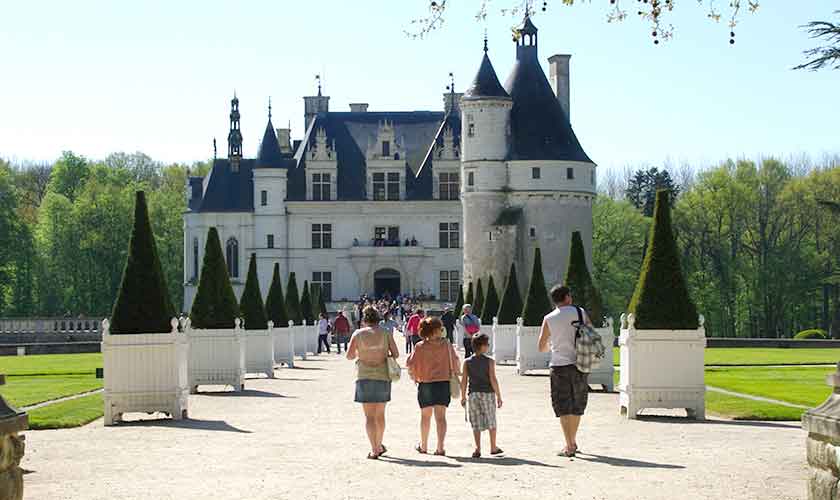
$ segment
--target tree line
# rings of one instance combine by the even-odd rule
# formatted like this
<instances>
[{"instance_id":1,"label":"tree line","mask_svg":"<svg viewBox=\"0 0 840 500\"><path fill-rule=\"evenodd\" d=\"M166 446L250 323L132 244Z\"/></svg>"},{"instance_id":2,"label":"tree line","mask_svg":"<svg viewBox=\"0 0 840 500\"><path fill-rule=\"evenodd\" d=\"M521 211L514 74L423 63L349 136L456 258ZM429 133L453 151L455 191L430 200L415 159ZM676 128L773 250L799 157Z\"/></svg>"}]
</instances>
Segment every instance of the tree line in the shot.
<instances>
[{"instance_id":1,"label":"tree line","mask_svg":"<svg viewBox=\"0 0 840 500\"><path fill-rule=\"evenodd\" d=\"M840 157L828 157L815 163L799 160L729 160L718 165L696 169L688 167L609 170L601 176L593 210L594 221L592 274L603 298L605 313L617 318L629 304L645 251L656 189L670 189L674 201L673 224L680 251L680 259L691 294L711 336L744 337L789 337L803 329L820 328L840 336L840 206ZM186 206L185 191L187 175L205 175L210 163L162 164L141 153L115 153L102 160L92 160L68 151L53 163L13 165L0 159L0 300L0 316L109 315L126 260L135 191L146 190L152 228L169 290L176 308L183 303L183 212Z\"/></svg>"}]
</instances>

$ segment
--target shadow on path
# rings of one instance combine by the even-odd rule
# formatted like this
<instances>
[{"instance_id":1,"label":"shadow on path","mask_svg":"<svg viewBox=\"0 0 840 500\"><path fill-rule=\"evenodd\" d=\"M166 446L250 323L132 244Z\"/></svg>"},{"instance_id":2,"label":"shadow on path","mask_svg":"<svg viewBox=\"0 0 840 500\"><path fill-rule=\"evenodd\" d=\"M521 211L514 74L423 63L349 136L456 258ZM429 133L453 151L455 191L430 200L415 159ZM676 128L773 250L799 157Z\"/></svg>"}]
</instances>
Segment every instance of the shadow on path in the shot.
<instances>
[{"instance_id":1,"label":"shadow on path","mask_svg":"<svg viewBox=\"0 0 840 500\"><path fill-rule=\"evenodd\" d=\"M306 382L313 381L316 379L306 378L305 378L283 377L277 377L273 380L285 381L302 382Z\"/></svg>"},{"instance_id":2,"label":"shadow on path","mask_svg":"<svg viewBox=\"0 0 840 500\"><path fill-rule=\"evenodd\" d=\"M294 370L326 370L325 368L317 367L306 367L298 365L296 365L292 368L289 369Z\"/></svg>"},{"instance_id":3,"label":"shadow on path","mask_svg":"<svg viewBox=\"0 0 840 500\"><path fill-rule=\"evenodd\" d=\"M667 469L684 469L686 466L678 465L654 463L625 458L613 457L578 452L575 458L585 461L605 464L618 467L650 468Z\"/></svg>"},{"instance_id":4,"label":"shadow on path","mask_svg":"<svg viewBox=\"0 0 840 500\"><path fill-rule=\"evenodd\" d=\"M378 460L388 463L413 467L428 467L433 468L437 467L444 468L459 468L463 465L440 461L425 461L410 459L388 456L381 456Z\"/></svg>"},{"instance_id":5,"label":"shadow on path","mask_svg":"<svg viewBox=\"0 0 840 500\"><path fill-rule=\"evenodd\" d=\"M490 457L479 458L465 457L450 457L460 463L471 463L504 466L521 466L526 465L553 468L563 468L559 466L537 461L513 457L499 457L499 458L490 456Z\"/></svg>"},{"instance_id":6,"label":"shadow on path","mask_svg":"<svg viewBox=\"0 0 840 500\"><path fill-rule=\"evenodd\" d=\"M120 423L118 426L138 427L169 427L173 428L212 431L217 431L241 433L252 433L252 431L240 429L229 424L222 420L210 420L188 419L178 420L162 419L156 420L140 420Z\"/></svg>"},{"instance_id":7,"label":"shadow on path","mask_svg":"<svg viewBox=\"0 0 840 500\"><path fill-rule=\"evenodd\" d=\"M213 397L250 397L273 398L295 398L295 396L288 396L281 394L258 390L252 389L246 389L241 391L210 392L204 393L201 395Z\"/></svg>"},{"instance_id":8,"label":"shadow on path","mask_svg":"<svg viewBox=\"0 0 840 500\"><path fill-rule=\"evenodd\" d=\"M669 423L674 424L701 425L727 425L751 427L781 428L792 429L801 429L800 425L798 421L782 422L747 420L696 420L685 417L657 415L647 415L641 414L637 416L637 420L644 422Z\"/></svg>"}]
</instances>

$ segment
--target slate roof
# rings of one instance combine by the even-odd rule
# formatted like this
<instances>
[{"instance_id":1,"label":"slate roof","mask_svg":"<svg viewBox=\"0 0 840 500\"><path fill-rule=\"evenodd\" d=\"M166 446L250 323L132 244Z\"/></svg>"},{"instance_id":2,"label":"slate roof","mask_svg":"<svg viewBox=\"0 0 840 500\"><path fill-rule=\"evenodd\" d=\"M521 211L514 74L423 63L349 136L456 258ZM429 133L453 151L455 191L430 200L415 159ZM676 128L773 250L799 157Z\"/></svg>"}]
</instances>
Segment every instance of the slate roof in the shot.
<instances>
[{"instance_id":1,"label":"slate roof","mask_svg":"<svg viewBox=\"0 0 840 500\"><path fill-rule=\"evenodd\" d=\"M204 194L200 205L197 211L202 212L252 212L254 208L253 197L253 169L256 163L256 159L241 159L238 172L231 171L229 159L216 159L206 180Z\"/></svg>"},{"instance_id":2,"label":"slate roof","mask_svg":"<svg viewBox=\"0 0 840 500\"><path fill-rule=\"evenodd\" d=\"M474 99L491 97L494 98L509 98L510 96L506 90L501 85L487 53L485 50L480 67L472 83L465 92L463 98L466 99Z\"/></svg>"},{"instance_id":3,"label":"slate roof","mask_svg":"<svg viewBox=\"0 0 840 500\"><path fill-rule=\"evenodd\" d=\"M434 154L436 147L443 145L443 136L447 127L451 127L453 134L453 141L456 148L460 151L461 135L461 128L460 109L455 112L448 112L441 123L436 133L433 141L429 147L423 161L417 174L418 178L428 176L431 180L434 160Z\"/></svg>"},{"instance_id":4,"label":"slate roof","mask_svg":"<svg viewBox=\"0 0 840 500\"><path fill-rule=\"evenodd\" d=\"M257 158L257 163L258 167L283 167L283 155L270 117L266 126L263 138L261 142Z\"/></svg>"},{"instance_id":5,"label":"slate roof","mask_svg":"<svg viewBox=\"0 0 840 500\"><path fill-rule=\"evenodd\" d=\"M417 178L429 147L434 140L442 122L445 117L443 112L413 111L409 112L334 112L320 113L315 117L295 155L297 166L290 174L288 200L305 200L305 184L306 152L314 141L316 131L322 126L326 132L328 143L334 145L337 156L337 168L338 200L363 200L367 198L366 187L367 182L366 153L369 144L377 140L380 122L387 120L393 124L396 138L406 150L405 164L406 198L410 200L432 199L432 178Z\"/></svg>"}]
</instances>

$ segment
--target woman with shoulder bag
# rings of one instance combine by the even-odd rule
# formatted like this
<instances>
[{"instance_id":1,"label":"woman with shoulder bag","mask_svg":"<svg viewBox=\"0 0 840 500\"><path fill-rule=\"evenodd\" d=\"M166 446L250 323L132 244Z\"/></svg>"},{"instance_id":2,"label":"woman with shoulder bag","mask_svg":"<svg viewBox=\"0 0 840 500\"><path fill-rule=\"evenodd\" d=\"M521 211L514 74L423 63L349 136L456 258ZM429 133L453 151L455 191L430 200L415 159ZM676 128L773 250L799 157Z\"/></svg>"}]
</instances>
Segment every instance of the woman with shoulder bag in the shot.
<instances>
[{"instance_id":1,"label":"woman with shoulder bag","mask_svg":"<svg viewBox=\"0 0 840 500\"><path fill-rule=\"evenodd\" d=\"M460 319L463 329L464 336L463 339L463 345L465 352L465 358L471 357L473 353L472 344L472 336L480 332L481 324L480 319L472 313L472 304L464 304L462 308L462 315Z\"/></svg>"},{"instance_id":2,"label":"woman with shoulder bag","mask_svg":"<svg viewBox=\"0 0 840 500\"><path fill-rule=\"evenodd\" d=\"M347 359L356 361L357 373L355 401L362 404L366 422L366 431L372 450L366 457L370 459L377 459L387 451L382 443L385 429L385 405L391 398L391 381L399 377L398 372L399 368L395 360L399 356L397 347L392 335L379 326L380 315L374 306L366 306L362 313L362 328L353 333L347 351Z\"/></svg>"},{"instance_id":3,"label":"woman with shoulder bag","mask_svg":"<svg viewBox=\"0 0 840 500\"><path fill-rule=\"evenodd\" d=\"M445 455L444 441L447 429L446 412L451 398L458 395L460 388L460 365L458 357L452 344L445 339L443 323L436 317L427 317L420 322L419 333L423 340L416 345L406 364L412 378L418 385L418 401L421 411L420 442L415 449L422 454L427 453L427 448L432 416L435 417L437 440L435 455Z\"/></svg>"}]
</instances>

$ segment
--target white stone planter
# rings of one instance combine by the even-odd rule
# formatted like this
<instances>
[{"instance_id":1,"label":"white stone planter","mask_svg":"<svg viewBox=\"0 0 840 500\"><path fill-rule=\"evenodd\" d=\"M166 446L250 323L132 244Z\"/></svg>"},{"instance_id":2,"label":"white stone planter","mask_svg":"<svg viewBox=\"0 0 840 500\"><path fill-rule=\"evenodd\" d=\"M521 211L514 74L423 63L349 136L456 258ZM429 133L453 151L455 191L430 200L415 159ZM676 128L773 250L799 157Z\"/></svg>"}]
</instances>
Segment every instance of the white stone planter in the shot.
<instances>
[{"instance_id":1,"label":"white stone planter","mask_svg":"<svg viewBox=\"0 0 840 500\"><path fill-rule=\"evenodd\" d=\"M605 391L610 392L614 392L614 380L613 347L615 336L613 332L613 318L607 318L605 327L594 329L601 337L602 343L606 349L606 353L599 366L594 368L589 374L588 381L590 385L597 384L602 386Z\"/></svg>"},{"instance_id":2,"label":"white stone planter","mask_svg":"<svg viewBox=\"0 0 840 500\"><path fill-rule=\"evenodd\" d=\"M294 338L294 351L295 355L300 356L304 360L306 360L309 353L316 353L317 349L317 327L313 325L307 325L305 319L303 325L294 325L290 327Z\"/></svg>"},{"instance_id":3,"label":"white stone planter","mask_svg":"<svg viewBox=\"0 0 840 500\"><path fill-rule=\"evenodd\" d=\"M253 374L257 373L264 374L270 378L274 378L274 337L272 331L274 322L268 321L268 329L264 330L245 330L244 335L246 350L246 365L245 369L246 373Z\"/></svg>"},{"instance_id":4,"label":"white stone planter","mask_svg":"<svg viewBox=\"0 0 840 500\"><path fill-rule=\"evenodd\" d=\"M705 415L704 353L706 342L703 315L699 319L699 328L695 330L636 330L634 316L621 314L620 351L620 363L619 400L621 413L631 419L636 418L639 411L646 408L685 408L689 417L703 420Z\"/></svg>"},{"instance_id":5,"label":"white stone planter","mask_svg":"<svg viewBox=\"0 0 840 500\"><path fill-rule=\"evenodd\" d=\"M285 364L290 368L294 368L294 345L293 322L289 320L287 327L281 328L272 328L272 332L274 344L274 362L277 364Z\"/></svg>"},{"instance_id":6,"label":"white stone planter","mask_svg":"<svg viewBox=\"0 0 840 500\"><path fill-rule=\"evenodd\" d=\"M545 353L539 352L538 344L541 328L540 326L533 326L527 327L522 325L522 318L518 318L516 329L516 343L517 349L516 358L517 366L516 373L519 375L525 375L528 371L540 369L548 369L550 360L550 353Z\"/></svg>"},{"instance_id":7,"label":"white stone planter","mask_svg":"<svg viewBox=\"0 0 840 500\"><path fill-rule=\"evenodd\" d=\"M103 337L101 347L104 365L104 425L112 425L121 419L122 414L132 412L160 412L169 414L175 420L187 418L189 389L187 372L188 362L188 345L186 337L178 331L178 320L173 318L171 334L134 334L110 335L108 319L102 322Z\"/></svg>"},{"instance_id":8,"label":"white stone planter","mask_svg":"<svg viewBox=\"0 0 840 500\"><path fill-rule=\"evenodd\" d=\"M494 318L492 329L491 344L492 350L492 354L497 364L511 361L516 362L517 342L517 325L499 325L497 319L498 318Z\"/></svg>"},{"instance_id":9,"label":"white stone planter","mask_svg":"<svg viewBox=\"0 0 840 500\"><path fill-rule=\"evenodd\" d=\"M463 325L460 319L457 319L455 325L454 331L453 333L455 345L456 349L460 349L463 347L464 331Z\"/></svg>"},{"instance_id":10,"label":"white stone planter","mask_svg":"<svg viewBox=\"0 0 840 500\"><path fill-rule=\"evenodd\" d=\"M193 329L189 319L185 320L185 330L189 343L189 387L191 392L196 392L199 385L231 385L236 392L244 389L246 361L246 343L243 331L240 327L240 321L237 317L234 329Z\"/></svg>"}]
</instances>

